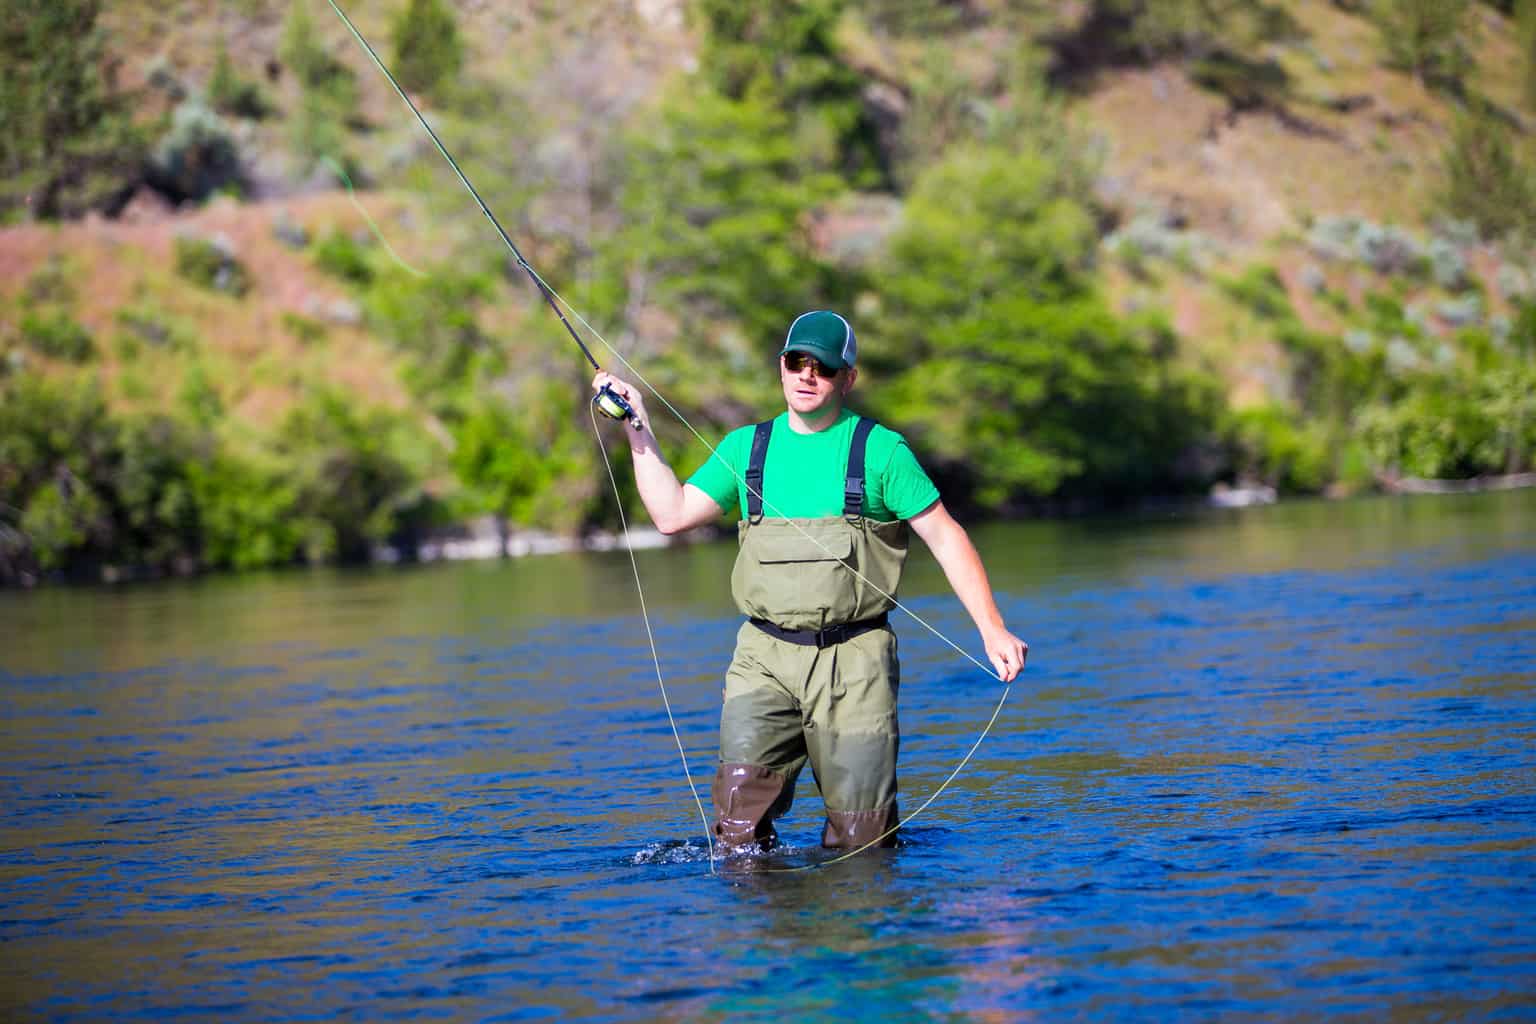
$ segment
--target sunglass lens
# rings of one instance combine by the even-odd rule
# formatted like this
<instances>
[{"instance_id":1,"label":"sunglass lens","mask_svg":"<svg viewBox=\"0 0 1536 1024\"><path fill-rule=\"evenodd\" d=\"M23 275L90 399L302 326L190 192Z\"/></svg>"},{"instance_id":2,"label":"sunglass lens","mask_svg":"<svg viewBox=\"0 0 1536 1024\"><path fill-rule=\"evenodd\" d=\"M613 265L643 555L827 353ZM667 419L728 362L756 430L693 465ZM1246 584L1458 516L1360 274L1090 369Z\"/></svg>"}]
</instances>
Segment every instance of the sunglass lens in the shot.
<instances>
[{"instance_id":1,"label":"sunglass lens","mask_svg":"<svg viewBox=\"0 0 1536 1024\"><path fill-rule=\"evenodd\" d=\"M808 365L812 365L819 376L826 379L831 379L836 376L837 370L827 366L819 360L805 353L799 351L786 353L783 358L786 369L793 373L801 372Z\"/></svg>"}]
</instances>

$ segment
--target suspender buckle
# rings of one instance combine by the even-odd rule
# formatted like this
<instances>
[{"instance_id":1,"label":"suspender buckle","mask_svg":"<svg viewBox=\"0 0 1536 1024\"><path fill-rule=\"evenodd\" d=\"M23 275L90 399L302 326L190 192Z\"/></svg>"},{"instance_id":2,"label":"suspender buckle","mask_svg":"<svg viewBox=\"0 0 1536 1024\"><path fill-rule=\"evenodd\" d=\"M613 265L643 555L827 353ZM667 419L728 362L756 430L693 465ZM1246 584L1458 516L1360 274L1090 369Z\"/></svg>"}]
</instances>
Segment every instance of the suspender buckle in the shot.
<instances>
[{"instance_id":1,"label":"suspender buckle","mask_svg":"<svg viewBox=\"0 0 1536 1024\"><path fill-rule=\"evenodd\" d=\"M845 479L845 493L844 516L848 521L853 522L861 517L865 491L865 482L863 478L850 478Z\"/></svg>"}]
</instances>

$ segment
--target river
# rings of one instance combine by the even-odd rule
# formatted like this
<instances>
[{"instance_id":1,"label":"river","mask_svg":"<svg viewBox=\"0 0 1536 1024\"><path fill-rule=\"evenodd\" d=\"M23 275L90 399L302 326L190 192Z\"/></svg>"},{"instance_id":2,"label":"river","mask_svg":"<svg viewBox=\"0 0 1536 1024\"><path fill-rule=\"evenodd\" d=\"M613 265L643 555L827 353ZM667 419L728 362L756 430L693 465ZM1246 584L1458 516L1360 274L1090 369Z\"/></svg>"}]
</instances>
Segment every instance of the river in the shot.
<instances>
[{"instance_id":1,"label":"river","mask_svg":"<svg viewBox=\"0 0 1536 1024\"><path fill-rule=\"evenodd\" d=\"M661 700L627 557L622 552L409 568L288 573L0 595L0 1012L6 1019L733 1020L1303 1019L1326 1013L1408 1021L1527 1016L1536 984L1536 491L1501 494L1295 503L1249 510L985 526L974 530L1010 625L1033 645L1029 666L969 768L888 850L821 867L819 799L807 777L775 855L713 864ZM737 622L726 587L733 545L725 541L638 554L665 680L694 780L707 800L722 671ZM920 626L900 614L903 807L915 808L965 755L1003 689ZM975 634L926 553L915 555L902 595L912 610L975 652Z\"/></svg>"}]
</instances>

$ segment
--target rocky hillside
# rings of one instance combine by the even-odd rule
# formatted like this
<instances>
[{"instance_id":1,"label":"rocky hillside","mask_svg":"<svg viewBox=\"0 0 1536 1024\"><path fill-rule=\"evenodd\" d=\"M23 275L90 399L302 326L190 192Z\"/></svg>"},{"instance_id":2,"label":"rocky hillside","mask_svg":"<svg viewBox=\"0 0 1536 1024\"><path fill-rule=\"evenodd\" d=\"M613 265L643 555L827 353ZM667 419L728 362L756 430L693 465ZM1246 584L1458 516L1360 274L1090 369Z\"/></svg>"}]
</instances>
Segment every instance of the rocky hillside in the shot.
<instances>
[{"instance_id":1,"label":"rocky hillside","mask_svg":"<svg viewBox=\"0 0 1536 1024\"><path fill-rule=\"evenodd\" d=\"M963 504L1005 513L1251 480L1301 492L1377 486L1400 477L1513 472L1529 465L1532 260L1536 191L1528 184L1532 35L1510 4L1321 0L1101 0L1071 4L858 0L749 14L721 0L577 0L561 4L359 0L343 6L407 86L528 258L624 353L712 432L753 414L772 394L756 370L758 350L799 303L850 307L868 332L873 410L899 420ZM13 409L87 400L108 420L167 417L193 433L187 445L291 480L316 436L356 437L364 422L390 423L390 449L353 467L377 483L355 511L371 524L354 536L314 494L230 521L222 544L258 556L208 555L209 512L192 513L182 562L241 565L356 552L387 537L481 512L568 532L608 519L579 405L583 368L446 164L325 0L193 6L72 0L56 9L79 21L78 111L38 136L77 140L10 152L13 186L0 199L0 342ZM66 553L124 534L113 481L125 454L78 466L36 438L9 438L32 462L5 476L10 564L36 567L39 535ZM955 416L909 372L959 358L1013 367L992 398L1019 418L992 425ZM1134 458L1091 436L1098 403L1147 408ZM1031 412L1042 382L1090 397L1057 427ZM110 513L74 507L62 474L90 482ZM1104 377L1061 363L1074 341L1083 337ZM978 437L1059 436L998 455ZM972 316L998 346L976 350L956 317ZM671 434L683 463L702 457L702 445L680 427ZM38 32L11 63L26 70L50 36ZM1032 311L1008 312L1009 291L1038 297Z\"/></svg>"}]
</instances>

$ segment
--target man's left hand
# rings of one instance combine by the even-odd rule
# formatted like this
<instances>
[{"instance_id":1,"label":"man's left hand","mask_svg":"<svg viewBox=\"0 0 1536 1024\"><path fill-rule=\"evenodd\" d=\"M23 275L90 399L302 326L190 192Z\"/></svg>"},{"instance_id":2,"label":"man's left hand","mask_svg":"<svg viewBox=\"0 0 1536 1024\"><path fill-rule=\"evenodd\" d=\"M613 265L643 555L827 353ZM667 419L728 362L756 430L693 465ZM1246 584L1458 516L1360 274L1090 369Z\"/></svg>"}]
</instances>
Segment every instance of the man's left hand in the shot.
<instances>
[{"instance_id":1,"label":"man's left hand","mask_svg":"<svg viewBox=\"0 0 1536 1024\"><path fill-rule=\"evenodd\" d=\"M1005 628L1000 627L982 634L987 655L1002 682L1011 683L1024 667L1029 649L1027 643L1011 633Z\"/></svg>"}]
</instances>

